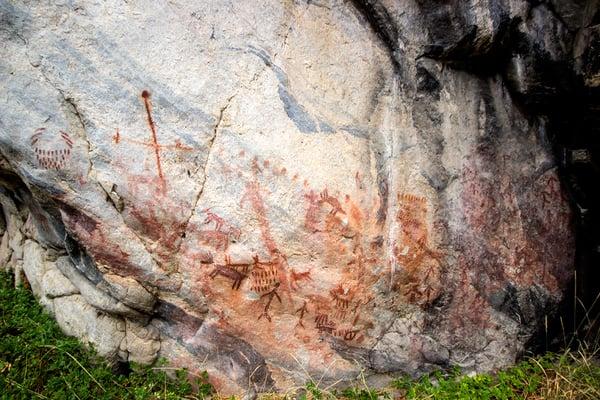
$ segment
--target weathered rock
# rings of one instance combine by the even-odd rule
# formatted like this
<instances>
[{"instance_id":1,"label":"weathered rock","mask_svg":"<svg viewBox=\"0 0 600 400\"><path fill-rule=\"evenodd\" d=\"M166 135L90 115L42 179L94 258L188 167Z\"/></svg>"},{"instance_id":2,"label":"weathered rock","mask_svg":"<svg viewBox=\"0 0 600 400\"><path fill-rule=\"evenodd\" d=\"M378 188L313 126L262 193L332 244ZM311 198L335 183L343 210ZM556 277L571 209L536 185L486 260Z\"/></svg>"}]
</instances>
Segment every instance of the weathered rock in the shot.
<instances>
[{"instance_id":1,"label":"weathered rock","mask_svg":"<svg viewBox=\"0 0 600 400\"><path fill-rule=\"evenodd\" d=\"M44 295L51 299L64 296L68 296L80 293L70 280L63 275L57 268L50 267L44 275L43 275L41 284Z\"/></svg>"},{"instance_id":2,"label":"weathered rock","mask_svg":"<svg viewBox=\"0 0 600 400\"><path fill-rule=\"evenodd\" d=\"M101 312L89 305L83 296L77 294L69 296L60 297L53 300L56 320L63 331L68 334L82 339L84 343L89 343L96 349L99 354L110 358L116 356L121 342L125 336L125 323L120 319Z\"/></svg>"},{"instance_id":3,"label":"weathered rock","mask_svg":"<svg viewBox=\"0 0 600 400\"><path fill-rule=\"evenodd\" d=\"M550 116L542 112L576 84L595 86L595 73L586 60L598 53L591 43L593 2L576 1L570 9L550 2L409 1L375 0L288 2L263 0L256 2L51 3L1 2L0 11L2 50L0 66L0 142L3 176L0 260L17 272L23 266L36 294L50 302L62 329L97 347L102 354L147 364L162 355L176 365L207 371L222 393L277 390L315 378L326 384L349 381L363 373L378 382L396 373L418 374L457 364L471 371L490 371L513 363L561 299L573 270L573 238L570 209L560 182L549 139ZM34 245L36 257L22 252Z\"/></svg>"},{"instance_id":4,"label":"weathered rock","mask_svg":"<svg viewBox=\"0 0 600 400\"><path fill-rule=\"evenodd\" d=\"M144 315L116 300L107 293L100 290L82 274L77 270L68 257L62 257L57 260L56 265L58 269L79 291L87 303L96 308L109 314L124 316L136 319L144 319Z\"/></svg>"},{"instance_id":5,"label":"weathered rock","mask_svg":"<svg viewBox=\"0 0 600 400\"><path fill-rule=\"evenodd\" d=\"M152 363L155 359L160 349L159 334L158 330L152 325L148 325L144 326L132 321L127 321L126 331L126 335L120 346L121 351L125 351L127 355L122 357L126 360L144 364Z\"/></svg>"},{"instance_id":6,"label":"weathered rock","mask_svg":"<svg viewBox=\"0 0 600 400\"><path fill-rule=\"evenodd\" d=\"M121 301L128 306L146 313L150 313L153 309L156 299L150 292L134 279L112 274L103 274L103 280L98 284L98 288L107 292L115 298Z\"/></svg>"},{"instance_id":7,"label":"weathered rock","mask_svg":"<svg viewBox=\"0 0 600 400\"><path fill-rule=\"evenodd\" d=\"M32 240L27 239L23 246L23 259L22 266L23 272L30 286L32 291L39 299L40 303L46 307L50 312L54 312L53 302L46 296L43 278L49 270L49 265L45 258L46 252L44 248ZM68 291L68 286L64 289Z\"/></svg>"}]
</instances>

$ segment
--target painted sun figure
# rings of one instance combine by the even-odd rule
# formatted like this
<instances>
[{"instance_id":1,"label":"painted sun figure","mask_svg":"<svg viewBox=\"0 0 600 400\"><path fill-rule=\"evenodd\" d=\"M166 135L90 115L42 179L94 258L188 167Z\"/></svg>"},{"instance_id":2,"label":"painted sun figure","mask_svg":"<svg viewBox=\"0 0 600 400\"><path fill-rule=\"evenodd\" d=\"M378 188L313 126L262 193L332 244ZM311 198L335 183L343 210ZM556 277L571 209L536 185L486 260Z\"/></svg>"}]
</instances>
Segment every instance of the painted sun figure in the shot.
<instances>
[{"instance_id":1,"label":"painted sun figure","mask_svg":"<svg viewBox=\"0 0 600 400\"><path fill-rule=\"evenodd\" d=\"M59 131L58 135L50 135L46 129L42 127L35 130L30 142L36 157L37 164L40 168L58 170L65 168L70 159L73 146L73 142L67 132Z\"/></svg>"}]
</instances>

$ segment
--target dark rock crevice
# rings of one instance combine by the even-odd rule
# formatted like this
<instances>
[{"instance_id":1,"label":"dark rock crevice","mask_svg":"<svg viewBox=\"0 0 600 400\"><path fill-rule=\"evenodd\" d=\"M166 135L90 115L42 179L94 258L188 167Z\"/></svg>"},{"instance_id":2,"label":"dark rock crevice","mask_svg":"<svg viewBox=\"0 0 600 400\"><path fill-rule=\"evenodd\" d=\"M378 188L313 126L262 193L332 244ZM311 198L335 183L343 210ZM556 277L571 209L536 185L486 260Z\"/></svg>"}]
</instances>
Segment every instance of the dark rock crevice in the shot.
<instances>
[{"instance_id":1,"label":"dark rock crevice","mask_svg":"<svg viewBox=\"0 0 600 400\"><path fill-rule=\"evenodd\" d=\"M359 13L366 21L371 29L375 33L389 53L392 63L398 75L401 75L401 64L398 60L398 53L400 50L398 44L399 36L399 32L393 19L386 7L378 0L349 0Z\"/></svg>"}]
</instances>

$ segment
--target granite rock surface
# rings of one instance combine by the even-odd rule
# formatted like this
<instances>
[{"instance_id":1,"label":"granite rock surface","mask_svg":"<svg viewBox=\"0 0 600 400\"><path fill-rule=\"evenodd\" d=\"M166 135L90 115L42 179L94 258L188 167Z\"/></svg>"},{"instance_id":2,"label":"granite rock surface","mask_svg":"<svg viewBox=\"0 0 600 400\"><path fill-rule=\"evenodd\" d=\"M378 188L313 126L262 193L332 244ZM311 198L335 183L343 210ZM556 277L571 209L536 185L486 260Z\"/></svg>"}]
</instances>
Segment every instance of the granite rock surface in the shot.
<instances>
[{"instance_id":1,"label":"granite rock surface","mask_svg":"<svg viewBox=\"0 0 600 400\"><path fill-rule=\"evenodd\" d=\"M455 365L469 371L488 371L509 365L521 354L560 301L573 271L573 239L570 208L560 180L549 137L549 117L537 112L578 80L591 87L598 86L596 2L331 0L309 1L16 1L0 0L0 202L3 210L0 263L30 286L66 332L92 344L101 354L121 360L150 363L159 356L193 371L207 370L212 383L223 393L254 393L284 389L313 379L328 384L353 380L362 373L377 384L399 373L415 375Z\"/></svg>"}]
</instances>

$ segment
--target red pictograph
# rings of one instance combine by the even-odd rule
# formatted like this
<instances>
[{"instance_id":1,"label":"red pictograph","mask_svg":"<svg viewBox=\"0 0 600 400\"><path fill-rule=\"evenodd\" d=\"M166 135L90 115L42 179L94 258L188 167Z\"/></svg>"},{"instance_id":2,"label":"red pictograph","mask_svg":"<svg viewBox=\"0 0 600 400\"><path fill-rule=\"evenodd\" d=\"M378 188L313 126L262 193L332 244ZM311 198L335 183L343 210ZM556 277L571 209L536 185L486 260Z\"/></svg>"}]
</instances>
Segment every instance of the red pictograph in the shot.
<instances>
[{"instance_id":1,"label":"red pictograph","mask_svg":"<svg viewBox=\"0 0 600 400\"><path fill-rule=\"evenodd\" d=\"M166 145L160 144L158 140L157 127L152 115L152 104L150 100L151 95L148 90L143 90L141 94L146 112L146 117L149 128L150 129L151 137L149 142L140 141L133 139L123 137L119 129L116 129L116 131L112 138L115 144L119 144L122 142L132 143L138 145L150 148L154 154L156 167L158 176L164 189L165 179L162 164L161 152L168 150L183 151L192 151L194 148L184 145L178 140L173 144Z\"/></svg>"},{"instance_id":2,"label":"red pictograph","mask_svg":"<svg viewBox=\"0 0 600 400\"><path fill-rule=\"evenodd\" d=\"M73 142L68 133L60 130L57 135L52 135L43 127L37 129L31 137L31 146L35 153L38 166L45 169L50 169L59 170L65 168L70 159L73 146Z\"/></svg>"}]
</instances>

